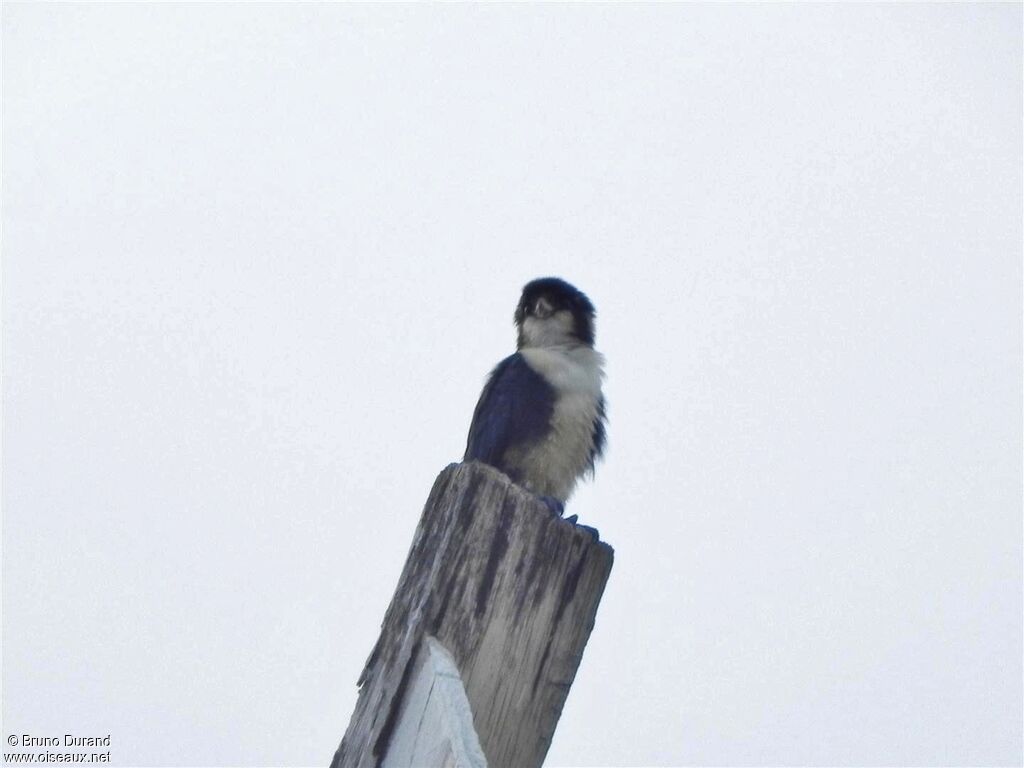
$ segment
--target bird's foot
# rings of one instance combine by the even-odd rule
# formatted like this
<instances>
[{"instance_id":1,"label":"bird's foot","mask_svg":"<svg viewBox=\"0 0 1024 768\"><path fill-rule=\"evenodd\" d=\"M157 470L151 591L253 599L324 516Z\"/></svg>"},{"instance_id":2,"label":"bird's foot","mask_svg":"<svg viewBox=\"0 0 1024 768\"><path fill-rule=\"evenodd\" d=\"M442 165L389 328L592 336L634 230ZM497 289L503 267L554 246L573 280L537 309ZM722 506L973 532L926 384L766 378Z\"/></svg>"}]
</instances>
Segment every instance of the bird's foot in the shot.
<instances>
[{"instance_id":1,"label":"bird's foot","mask_svg":"<svg viewBox=\"0 0 1024 768\"><path fill-rule=\"evenodd\" d=\"M564 503L556 498L549 496L540 496L539 498L555 516L560 517L564 514Z\"/></svg>"},{"instance_id":2,"label":"bird's foot","mask_svg":"<svg viewBox=\"0 0 1024 768\"><path fill-rule=\"evenodd\" d=\"M564 502L550 496L540 496L538 497L553 514L557 517L561 517L564 513ZM599 541L599 533L597 529L590 526L578 524L578 515L574 514L564 518L565 521L586 532L596 541Z\"/></svg>"},{"instance_id":3,"label":"bird's foot","mask_svg":"<svg viewBox=\"0 0 1024 768\"><path fill-rule=\"evenodd\" d=\"M599 533L597 529L590 526L578 524L578 515L574 514L563 519L572 524L579 529L588 533L595 541L599 541Z\"/></svg>"}]
</instances>

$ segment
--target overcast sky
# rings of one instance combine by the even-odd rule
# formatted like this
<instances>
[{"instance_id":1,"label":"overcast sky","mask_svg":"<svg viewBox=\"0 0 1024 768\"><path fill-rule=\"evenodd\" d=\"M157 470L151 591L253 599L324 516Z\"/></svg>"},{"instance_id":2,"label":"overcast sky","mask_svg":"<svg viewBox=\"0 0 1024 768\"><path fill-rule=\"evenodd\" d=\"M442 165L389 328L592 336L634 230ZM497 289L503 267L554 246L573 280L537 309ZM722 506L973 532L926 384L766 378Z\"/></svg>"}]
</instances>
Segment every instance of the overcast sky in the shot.
<instances>
[{"instance_id":1,"label":"overcast sky","mask_svg":"<svg viewBox=\"0 0 1024 768\"><path fill-rule=\"evenodd\" d=\"M1021 291L1022 115L1021 4L861 5L3 5L3 734L111 734L115 765L327 765L350 718L357 678L375 639L434 476L459 455L484 374L515 347L511 312L527 279L558 274L586 290L598 308L598 347L608 356L609 456L568 507L616 548L616 565L547 761L548 766L805 765L1011 765L1022 761Z\"/></svg>"}]
</instances>

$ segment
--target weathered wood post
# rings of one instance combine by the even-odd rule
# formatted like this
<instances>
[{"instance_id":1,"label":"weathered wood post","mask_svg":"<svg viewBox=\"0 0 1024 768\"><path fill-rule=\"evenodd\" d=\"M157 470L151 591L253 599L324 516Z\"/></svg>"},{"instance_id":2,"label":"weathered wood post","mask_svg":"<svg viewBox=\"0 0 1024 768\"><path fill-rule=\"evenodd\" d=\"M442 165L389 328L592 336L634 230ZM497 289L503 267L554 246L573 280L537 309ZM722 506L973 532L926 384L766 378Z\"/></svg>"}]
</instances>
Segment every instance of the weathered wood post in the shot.
<instances>
[{"instance_id":1,"label":"weathered wood post","mask_svg":"<svg viewBox=\"0 0 1024 768\"><path fill-rule=\"evenodd\" d=\"M556 519L539 500L487 465L473 463L448 466L438 477L425 506L400 580L383 622L382 631L359 680L359 696L346 733L332 761L332 768L394 768L455 766L462 768L536 768L542 764L593 625L596 611L613 562L613 549L567 521Z\"/></svg>"}]
</instances>

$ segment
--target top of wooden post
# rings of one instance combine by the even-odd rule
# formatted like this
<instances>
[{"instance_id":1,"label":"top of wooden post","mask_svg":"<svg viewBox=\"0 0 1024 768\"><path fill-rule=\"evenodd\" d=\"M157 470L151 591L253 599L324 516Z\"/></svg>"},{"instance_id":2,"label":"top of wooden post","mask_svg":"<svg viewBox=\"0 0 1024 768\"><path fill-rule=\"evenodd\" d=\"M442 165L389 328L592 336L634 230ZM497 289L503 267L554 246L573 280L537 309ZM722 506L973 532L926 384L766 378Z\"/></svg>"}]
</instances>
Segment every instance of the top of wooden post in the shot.
<instances>
[{"instance_id":1,"label":"top of wooden post","mask_svg":"<svg viewBox=\"0 0 1024 768\"><path fill-rule=\"evenodd\" d=\"M475 462L449 465L437 478L423 512L398 586L384 619L381 633L360 678L358 702L331 768L368 768L383 763L425 636L433 636L450 652L464 684L480 745L491 768L531 768L541 765L582 656L613 561L613 549L576 526L553 515L541 501L492 468Z\"/></svg>"}]
</instances>

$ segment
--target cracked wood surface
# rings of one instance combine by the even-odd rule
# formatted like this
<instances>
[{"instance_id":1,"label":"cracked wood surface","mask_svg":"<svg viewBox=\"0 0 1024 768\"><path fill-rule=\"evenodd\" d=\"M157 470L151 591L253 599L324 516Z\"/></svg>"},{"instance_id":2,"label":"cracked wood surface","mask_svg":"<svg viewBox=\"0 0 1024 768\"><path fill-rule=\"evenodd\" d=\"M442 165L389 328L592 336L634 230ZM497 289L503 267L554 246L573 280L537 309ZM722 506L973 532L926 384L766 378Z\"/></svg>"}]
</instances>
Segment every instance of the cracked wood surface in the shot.
<instances>
[{"instance_id":1,"label":"cracked wood surface","mask_svg":"<svg viewBox=\"0 0 1024 768\"><path fill-rule=\"evenodd\" d=\"M332 768L368 768L382 765L426 635L433 636L450 652L464 685L480 744L490 768L532 768L541 765L594 623L597 608L613 563L613 549L570 523L553 516L539 500L490 467L475 463L450 465L438 476L425 506L399 583L382 625L382 631L359 680L359 697L347 730L332 762Z\"/></svg>"}]
</instances>

